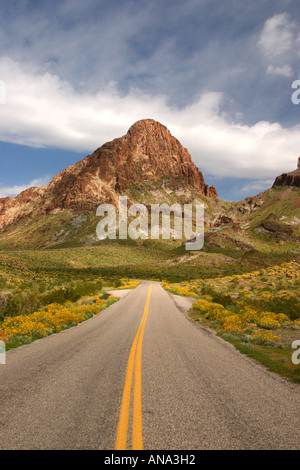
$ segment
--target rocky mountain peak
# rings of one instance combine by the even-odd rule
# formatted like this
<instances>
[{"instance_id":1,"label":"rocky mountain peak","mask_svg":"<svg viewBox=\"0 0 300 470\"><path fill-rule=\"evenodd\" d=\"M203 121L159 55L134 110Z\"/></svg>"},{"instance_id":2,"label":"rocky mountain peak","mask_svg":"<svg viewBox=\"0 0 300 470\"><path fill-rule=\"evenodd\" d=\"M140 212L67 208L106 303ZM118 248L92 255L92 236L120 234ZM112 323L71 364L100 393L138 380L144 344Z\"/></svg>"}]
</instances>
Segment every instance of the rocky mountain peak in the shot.
<instances>
[{"instance_id":1,"label":"rocky mountain peak","mask_svg":"<svg viewBox=\"0 0 300 470\"><path fill-rule=\"evenodd\" d=\"M164 125L152 119L143 119L133 124L125 135L106 143L79 162L56 175L48 185L34 190L30 188L14 198L8 198L0 199L0 227L7 225L22 217L36 214L49 213L57 210L68 209L79 211L95 211L97 206L104 202L116 204L119 194L125 194L132 185L140 182L149 181L157 184L163 179L171 185L175 183L183 188L188 186L200 194L214 198L218 197L215 187L206 185L202 174L192 161L189 153Z\"/></svg>"}]
</instances>

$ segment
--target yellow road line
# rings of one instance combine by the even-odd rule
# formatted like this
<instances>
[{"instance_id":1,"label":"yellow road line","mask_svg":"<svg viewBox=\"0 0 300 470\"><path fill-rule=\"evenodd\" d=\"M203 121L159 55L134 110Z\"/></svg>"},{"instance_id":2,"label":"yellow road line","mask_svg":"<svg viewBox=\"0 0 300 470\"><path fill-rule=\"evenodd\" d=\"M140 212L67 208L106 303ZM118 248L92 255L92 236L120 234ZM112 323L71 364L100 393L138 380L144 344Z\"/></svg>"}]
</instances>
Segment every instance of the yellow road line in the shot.
<instances>
[{"instance_id":1,"label":"yellow road line","mask_svg":"<svg viewBox=\"0 0 300 470\"><path fill-rule=\"evenodd\" d=\"M147 299L144 310L144 318L142 327L140 335L138 342L136 355L135 366L134 398L133 407L133 417L132 440L132 446L133 450L143 450L142 421L142 405L141 382L141 365L142 345L144 330L148 315L150 297L151 289L151 285L150 283Z\"/></svg>"},{"instance_id":2,"label":"yellow road line","mask_svg":"<svg viewBox=\"0 0 300 470\"><path fill-rule=\"evenodd\" d=\"M133 414L132 445L134 450L143 450L142 425L142 409L141 386L141 363L142 343L145 325L147 320L151 289L151 283L150 285L142 319L136 334L131 348L127 366L125 381L123 392L116 442L115 447L116 450L126 450L127 446L127 438L129 417L131 389L133 374L134 369L134 391Z\"/></svg>"}]
</instances>

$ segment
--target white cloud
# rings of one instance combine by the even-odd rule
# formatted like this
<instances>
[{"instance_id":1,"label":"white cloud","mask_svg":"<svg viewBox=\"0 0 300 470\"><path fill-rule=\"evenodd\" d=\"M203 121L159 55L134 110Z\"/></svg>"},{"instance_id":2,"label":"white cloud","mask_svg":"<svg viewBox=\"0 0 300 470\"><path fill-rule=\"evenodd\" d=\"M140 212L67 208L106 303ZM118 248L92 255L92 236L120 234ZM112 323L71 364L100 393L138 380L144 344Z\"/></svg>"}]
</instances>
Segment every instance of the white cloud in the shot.
<instances>
[{"instance_id":1,"label":"white cloud","mask_svg":"<svg viewBox=\"0 0 300 470\"><path fill-rule=\"evenodd\" d=\"M281 13L283 14L278 14L267 20L261 33L258 43L262 50L266 56L272 58L284 54L292 48L294 39L295 29L295 22L290 21L287 13Z\"/></svg>"},{"instance_id":2,"label":"white cloud","mask_svg":"<svg viewBox=\"0 0 300 470\"><path fill-rule=\"evenodd\" d=\"M249 194L253 193L256 194L259 192L262 192L268 189L273 185L274 181L274 179L264 179L262 180L255 180L250 182L242 187L241 190L243 192Z\"/></svg>"},{"instance_id":3,"label":"white cloud","mask_svg":"<svg viewBox=\"0 0 300 470\"><path fill-rule=\"evenodd\" d=\"M290 65L286 64L285 65L277 67L273 66L274 65L269 65L267 69L267 74L271 74L280 75L289 78L293 76L293 71Z\"/></svg>"},{"instance_id":4,"label":"white cloud","mask_svg":"<svg viewBox=\"0 0 300 470\"><path fill-rule=\"evenodd\" d=\"M120 96L113 83L94 94L89 92L81 93L75 91L69 83L61 80L57 76L27 65L26 69L17 62L1 57L0 62L0 76L6 86L6 104L0 106L0 140L37 147L53 147L83 152L83 157L108 141L125 134L130 126L137 120L145 118L153 118L165 125L171 132L190 152L193 160L205 174L258 179L272 178L285 171L294 170L300 147L300 125L285 129L280 124L263 121L251 126L243 125L229 121L222 109L224 97L223 93L211 92L202 93L193 104L180 109L170 106L165 96L146 94L138 90L131 90L128 94Z\"/></svg>"},{"instance_id":5,"label":"white cloud","mask_svg":"<svg viewBox=\"0 0 300 470\"><path fill-rule=\"evenodd\" d=\"M291 78L298 64L300 38L299 31L299 25L295 20L291 20L289 15L286 13L281 13L269 18L265 23L257 43L263 55L269 64L266 71L267 75L280 75L287 78Z\"/></svg>"},{"instance_id":6,"label":"white cloud","mask_svg":"<svg viewBox=\"0 0 300 470\"><path fill-rule=\"evenodd\" d=\"M13 197L19 194L23 191L29 188L34 187L39 187L43 186L48 183L49 183L50 179L49 175L44 177L42 178L38 178L33 180L27 184L2 187L0 185L0 198L9 197Z\"/></svg>"}]
</instances>

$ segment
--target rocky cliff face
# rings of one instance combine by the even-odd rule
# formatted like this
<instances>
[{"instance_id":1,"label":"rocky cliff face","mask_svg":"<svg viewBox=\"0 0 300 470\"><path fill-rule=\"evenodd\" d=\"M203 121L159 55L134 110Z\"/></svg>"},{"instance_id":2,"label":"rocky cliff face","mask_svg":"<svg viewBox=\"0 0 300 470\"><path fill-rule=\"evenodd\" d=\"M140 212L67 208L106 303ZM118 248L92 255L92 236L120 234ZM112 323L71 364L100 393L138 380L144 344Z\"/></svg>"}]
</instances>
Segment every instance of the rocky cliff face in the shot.
<instances>
[{"instance_id":1,"label":"rocky cliff face","mask_svg":"<svg viewBox=\"0 0 300 470\"><path fill-rule=\"evenodd\" d=\"M289 173L285 173L277 177L274 182L273 187L284 186L288 187L289 186L300 187L300 169L298 169L294 171Z\"/></svg>"},{"instance_id":2,"label":"rocky cliff face","mask_svg":"<svg viewBox=\"0 0 300 470\"><path fill-rule=\"evenodd\" d=\"M132 184L144 181L160 182L162 177L166 177L171 185L175 182L183 187L188 186L203 195L214 198L218 197L215 187L206 185L202 174L194 164L189 153L176 138L172 136L165 126L151 119L147 119L136 122L129 130L126 135L107 143L79 162L56 175L50 183L40 188L31 188L21 193L15 198L0 198L0 228L8 225L18 219L26 217L37 217L38 215L64 209L95 211L97 206L104 202L116 204L119 194L125 194Z\"/></svg>"}]
</instances>

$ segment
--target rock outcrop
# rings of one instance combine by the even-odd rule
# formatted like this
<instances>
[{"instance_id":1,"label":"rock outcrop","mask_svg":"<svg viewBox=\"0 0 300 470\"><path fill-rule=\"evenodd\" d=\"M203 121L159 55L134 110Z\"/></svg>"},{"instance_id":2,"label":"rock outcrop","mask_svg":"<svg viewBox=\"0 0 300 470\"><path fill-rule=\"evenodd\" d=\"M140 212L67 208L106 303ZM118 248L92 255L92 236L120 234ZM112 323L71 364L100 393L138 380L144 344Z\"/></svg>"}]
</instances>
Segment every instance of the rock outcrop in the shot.
<instances>
[{"instance_id":1,"label":"rock outcrop","mask_svg":"<svg viewBox=\"0 0 300 470\"><path fill-rule=\"evenodd\" d=\"M135 123L124 136L107 143L74 165L67 168L55 176L50 183L40 188L31 188L24 191L14 198L0 198L0 229L21 218L33 217L58 210L67 209L78 211L95 211L97 206L104 202L116 204L119 193L124 195L130 186L138 182L149 181L156 183L163 179L171 185L174 183L194 189L199 194L214 198L218 197L215 187L206 185L202 174L194 164L189 153L169 131L165 126L151 119L145 119Z\"/></svg>"},{"instance_id":2,"label":"rock outcrop","mask_svg":"<svg viewBox=\"0 0 300 470\"><path fill-rule=\"evenodd\" d=\"M292 172L286 173L283 174L277 177L274 182L273 187L277 187L284 186L288 187L289 186L300 187L300 169L297 169Z\"/></svg>"}]
</instances>

